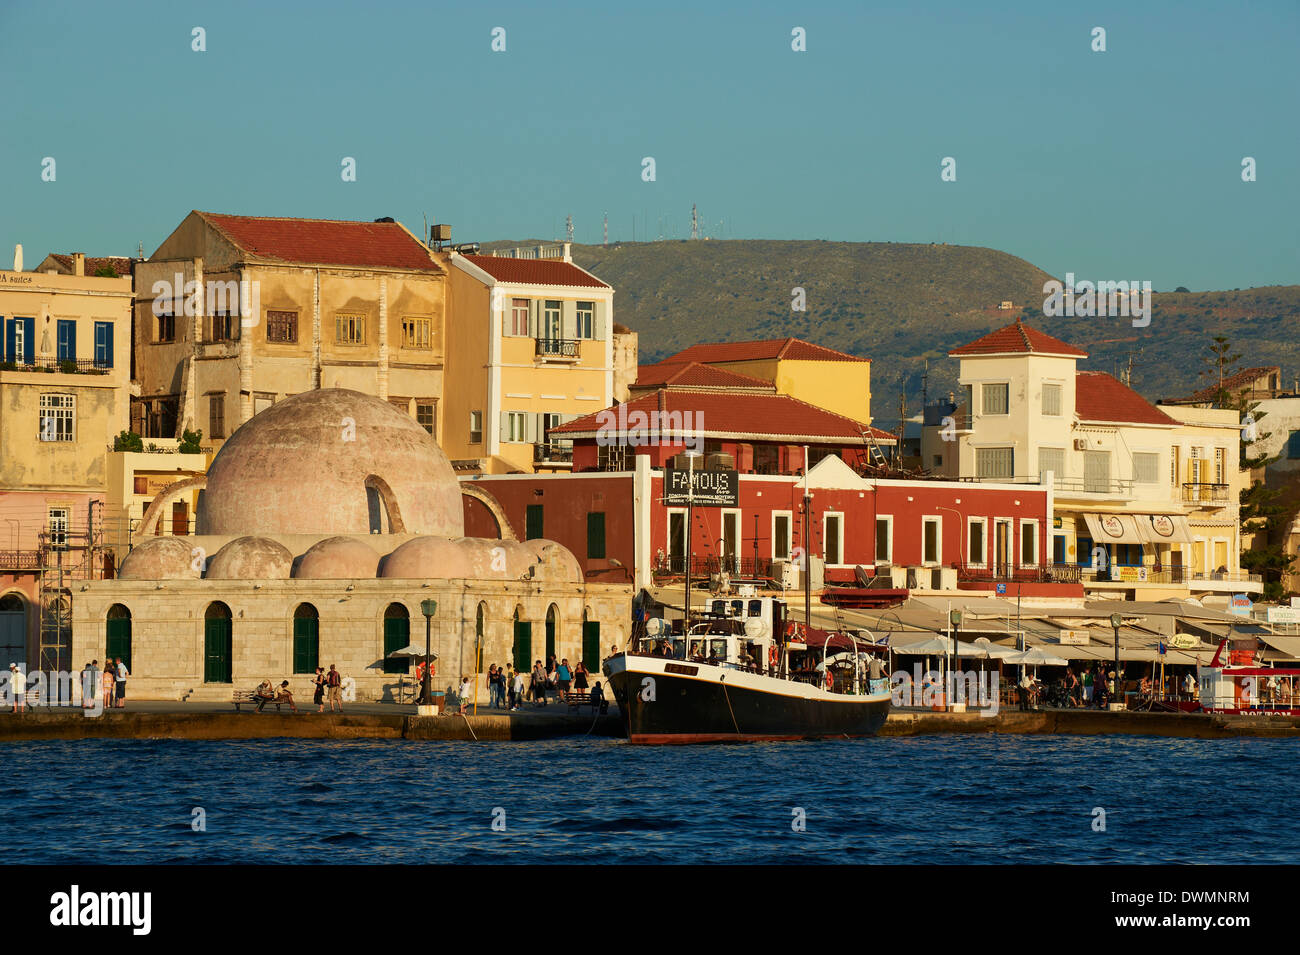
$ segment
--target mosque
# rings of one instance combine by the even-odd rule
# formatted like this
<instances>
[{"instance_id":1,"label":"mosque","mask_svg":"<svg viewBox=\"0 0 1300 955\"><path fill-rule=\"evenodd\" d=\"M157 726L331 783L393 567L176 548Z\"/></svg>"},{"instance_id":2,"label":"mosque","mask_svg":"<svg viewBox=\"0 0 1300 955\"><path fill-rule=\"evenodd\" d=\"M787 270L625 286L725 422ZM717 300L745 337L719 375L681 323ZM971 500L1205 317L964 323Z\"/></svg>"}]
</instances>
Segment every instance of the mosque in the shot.
<instances>
[{"instance_id":1,"label":"mosque","mask_svg":"<svg viewBox=\"0 0 1300 955\"><path fill-rule=\"evenodd\" d=\"M176 483L159 494L145 515L138 543L122 561L117 579L85 581L73 595L73 667L110 656L127 659L129 699L229 701L232 690L250 690L264 679L288 679L298 699L309 698L315 667L334 665L354 686L357 701L397 700L402 681L410 688L415 667L392 651L425 642L422 602L433 598L432 644L439 657L434 686L442 688L477 670L483 699L488 665L527 667L553 653L598 672L602 653L625 640L631 622L631 585L587 582L575 555L554 541L517 540L499 505L482 489L461 487L444 452L418 422L386 401L349 390L323 388L294 395L255 415L226 441L203 476ZM150 536L172 501L200 489L195 536ZM464 537L464 496L473 496L497 518L501 539Z\"/></svg>"}]
</instances>

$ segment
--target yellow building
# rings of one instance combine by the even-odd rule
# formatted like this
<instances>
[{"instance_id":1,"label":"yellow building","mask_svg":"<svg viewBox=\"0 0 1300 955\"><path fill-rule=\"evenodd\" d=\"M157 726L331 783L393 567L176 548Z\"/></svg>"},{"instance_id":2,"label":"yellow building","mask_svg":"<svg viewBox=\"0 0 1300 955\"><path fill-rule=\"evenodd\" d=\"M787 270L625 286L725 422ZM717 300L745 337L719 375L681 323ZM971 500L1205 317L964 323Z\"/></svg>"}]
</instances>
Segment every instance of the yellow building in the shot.
<instances>
[{"instance_id":1,"label":"yellow building","mask_svg":"<svg viewBox=\"0 0 1300 955\"><path fill-rule=\"evenodd\" d=\"M448 326L445 390L448 422L439 440L459 470L499 473L570 470L573 452L568 441L548 441L548 429L614 404L617 379L626 382L635 363L634 336L616 334L613 318L613 288L572 263L567 244L495 255L450 255L450 312L455 318Z\"/></svg>"},{"instance_id":2,"label":"yellow building","mask_svg":"<svg viewBox=\"0 0 1300 955\"><path fill-rule=\"evenodd\" d=\"M698 344L662 360L659 365L695 362L721 367L773 383L778 394L786 395L866 424L871 424L870 360L793 338L754 341Z\"/></svg>"},{"instance_id":3,"label":"yellow building","mask_svg":"<svg viewBox=\"0 0 1300 955\"><path fill-rule=\"evenodd\" d=\"M107 477L106 458L115 435L128 427L132 290L131 279L85 276L85 256L75 255L72 274L22 271L20 248L12 271L0 271L0 467L0 645L0 667L15 660L48 668L62 663L70 641L69 581L102 575L113 560L103 542L103 513Z\"/></svg>"},{"instance_id":4,"label":"yellow building","mask_svg":"<svg viewBox=\"0 0 1300 955\"><path fill-rule=\"evenodd\" d=\"M371 222L237 216L192 211L147 261L137 265L136 368L141 392L132 409L133 429L147 438L178 438L184 429L202 429L205 443L218 447L242 422L287 396L318 388L344 387L387 400L412 416L434 437L440 440L439 401L443 393L443 355L447 277L445 259L392 219Z\"/></svg>"}]
</instances>

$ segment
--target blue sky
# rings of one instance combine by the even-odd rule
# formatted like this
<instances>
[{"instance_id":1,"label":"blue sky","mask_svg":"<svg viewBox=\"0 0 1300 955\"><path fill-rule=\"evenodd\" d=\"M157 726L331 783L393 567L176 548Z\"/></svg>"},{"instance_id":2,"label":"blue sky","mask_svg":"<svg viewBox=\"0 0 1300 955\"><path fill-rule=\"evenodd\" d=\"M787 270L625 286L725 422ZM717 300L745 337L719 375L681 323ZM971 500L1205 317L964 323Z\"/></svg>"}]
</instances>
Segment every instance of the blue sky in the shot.
<instances>
[{"instance_id":1,"label":"blue sky","mask_svg":"<svg viewBox=\"0 0 1300 955\"><path fill-rule=\"evenodd\" d=\"M611 239L685 237L694 201L710 234L725 238L785 238L950 243L994 247L1076 278L1150 280L1158 291L1300 283L1300 87L1294 65L1300 42L1300 2L1050 2L506 4L384 3L77 3L0 0L0 75L6 95L0 151L0 261L21 241L30 267L49 251L150 254L189 210L331 218L397 217L418 232L423 218L452 223L456 241L562 237L565 214L573 214L578 242L599 242L606 211ZM1240 180L1245 155L1257 159L1258 181ZM940 181L940 162L956 158L957 182ZM791 29L807 30L807 52L791 51ZM191 51L191 29L205 28L207 52ZM1107 29L1105 54L1090 50L1095 26ZM341 160L357 161L357 182L341 181ZM42 159L55 158L57 180L41 182ZM506 29L506 52L491 51L492 29ZM646 156L656 159L656 182L640 178Z\"/></svg>"}]
</instances>

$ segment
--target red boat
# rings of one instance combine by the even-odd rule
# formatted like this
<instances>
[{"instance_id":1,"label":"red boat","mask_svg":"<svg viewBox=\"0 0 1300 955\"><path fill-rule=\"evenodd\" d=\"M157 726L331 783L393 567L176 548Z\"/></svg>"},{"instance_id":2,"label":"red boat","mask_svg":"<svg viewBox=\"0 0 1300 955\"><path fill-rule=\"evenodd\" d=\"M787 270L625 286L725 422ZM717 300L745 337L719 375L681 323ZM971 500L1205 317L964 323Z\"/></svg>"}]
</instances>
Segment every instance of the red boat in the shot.
<instances>
[{"instance_id":1,"label":"red boat","mask_svg":"<svg viewBox=\"0 0 1300 955\"><path fill-rule=\"evenodd\" d=\"M1281 668L1256 665L1250 652L1232 651L1226 664L1222 662L1228 640L1223 640L1209 666L1198 667L1199 697L1202 710L1214 713L1245 715L1281 715L1300 716L1300 668Z\"/></svg>"}]
</instances>

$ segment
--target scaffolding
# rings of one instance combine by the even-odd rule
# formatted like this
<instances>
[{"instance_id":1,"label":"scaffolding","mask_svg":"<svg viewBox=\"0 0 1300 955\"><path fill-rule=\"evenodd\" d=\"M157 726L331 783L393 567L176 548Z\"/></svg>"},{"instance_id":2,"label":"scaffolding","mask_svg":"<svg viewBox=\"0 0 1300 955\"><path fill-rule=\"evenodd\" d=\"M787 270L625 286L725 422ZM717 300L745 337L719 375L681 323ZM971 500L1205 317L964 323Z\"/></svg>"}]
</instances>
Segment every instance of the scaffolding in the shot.
<instances>
[{"instance_id":1,"label":"scaffolding","mask_svg":"<svg viewBox=\"0 0 1300 955\"><path fill-rule=\"evenodd\" d=\"M103 578L105 574L102 512L97 521L96 508L102 509L102 502L93 501L88 505L85 529L77 530L69 525L49 524L38 534L37 567L39 608L39 625L36 669L47 672L71 672L72 604L72 586L74 582Z\"/></svg>"}]
</instances>

